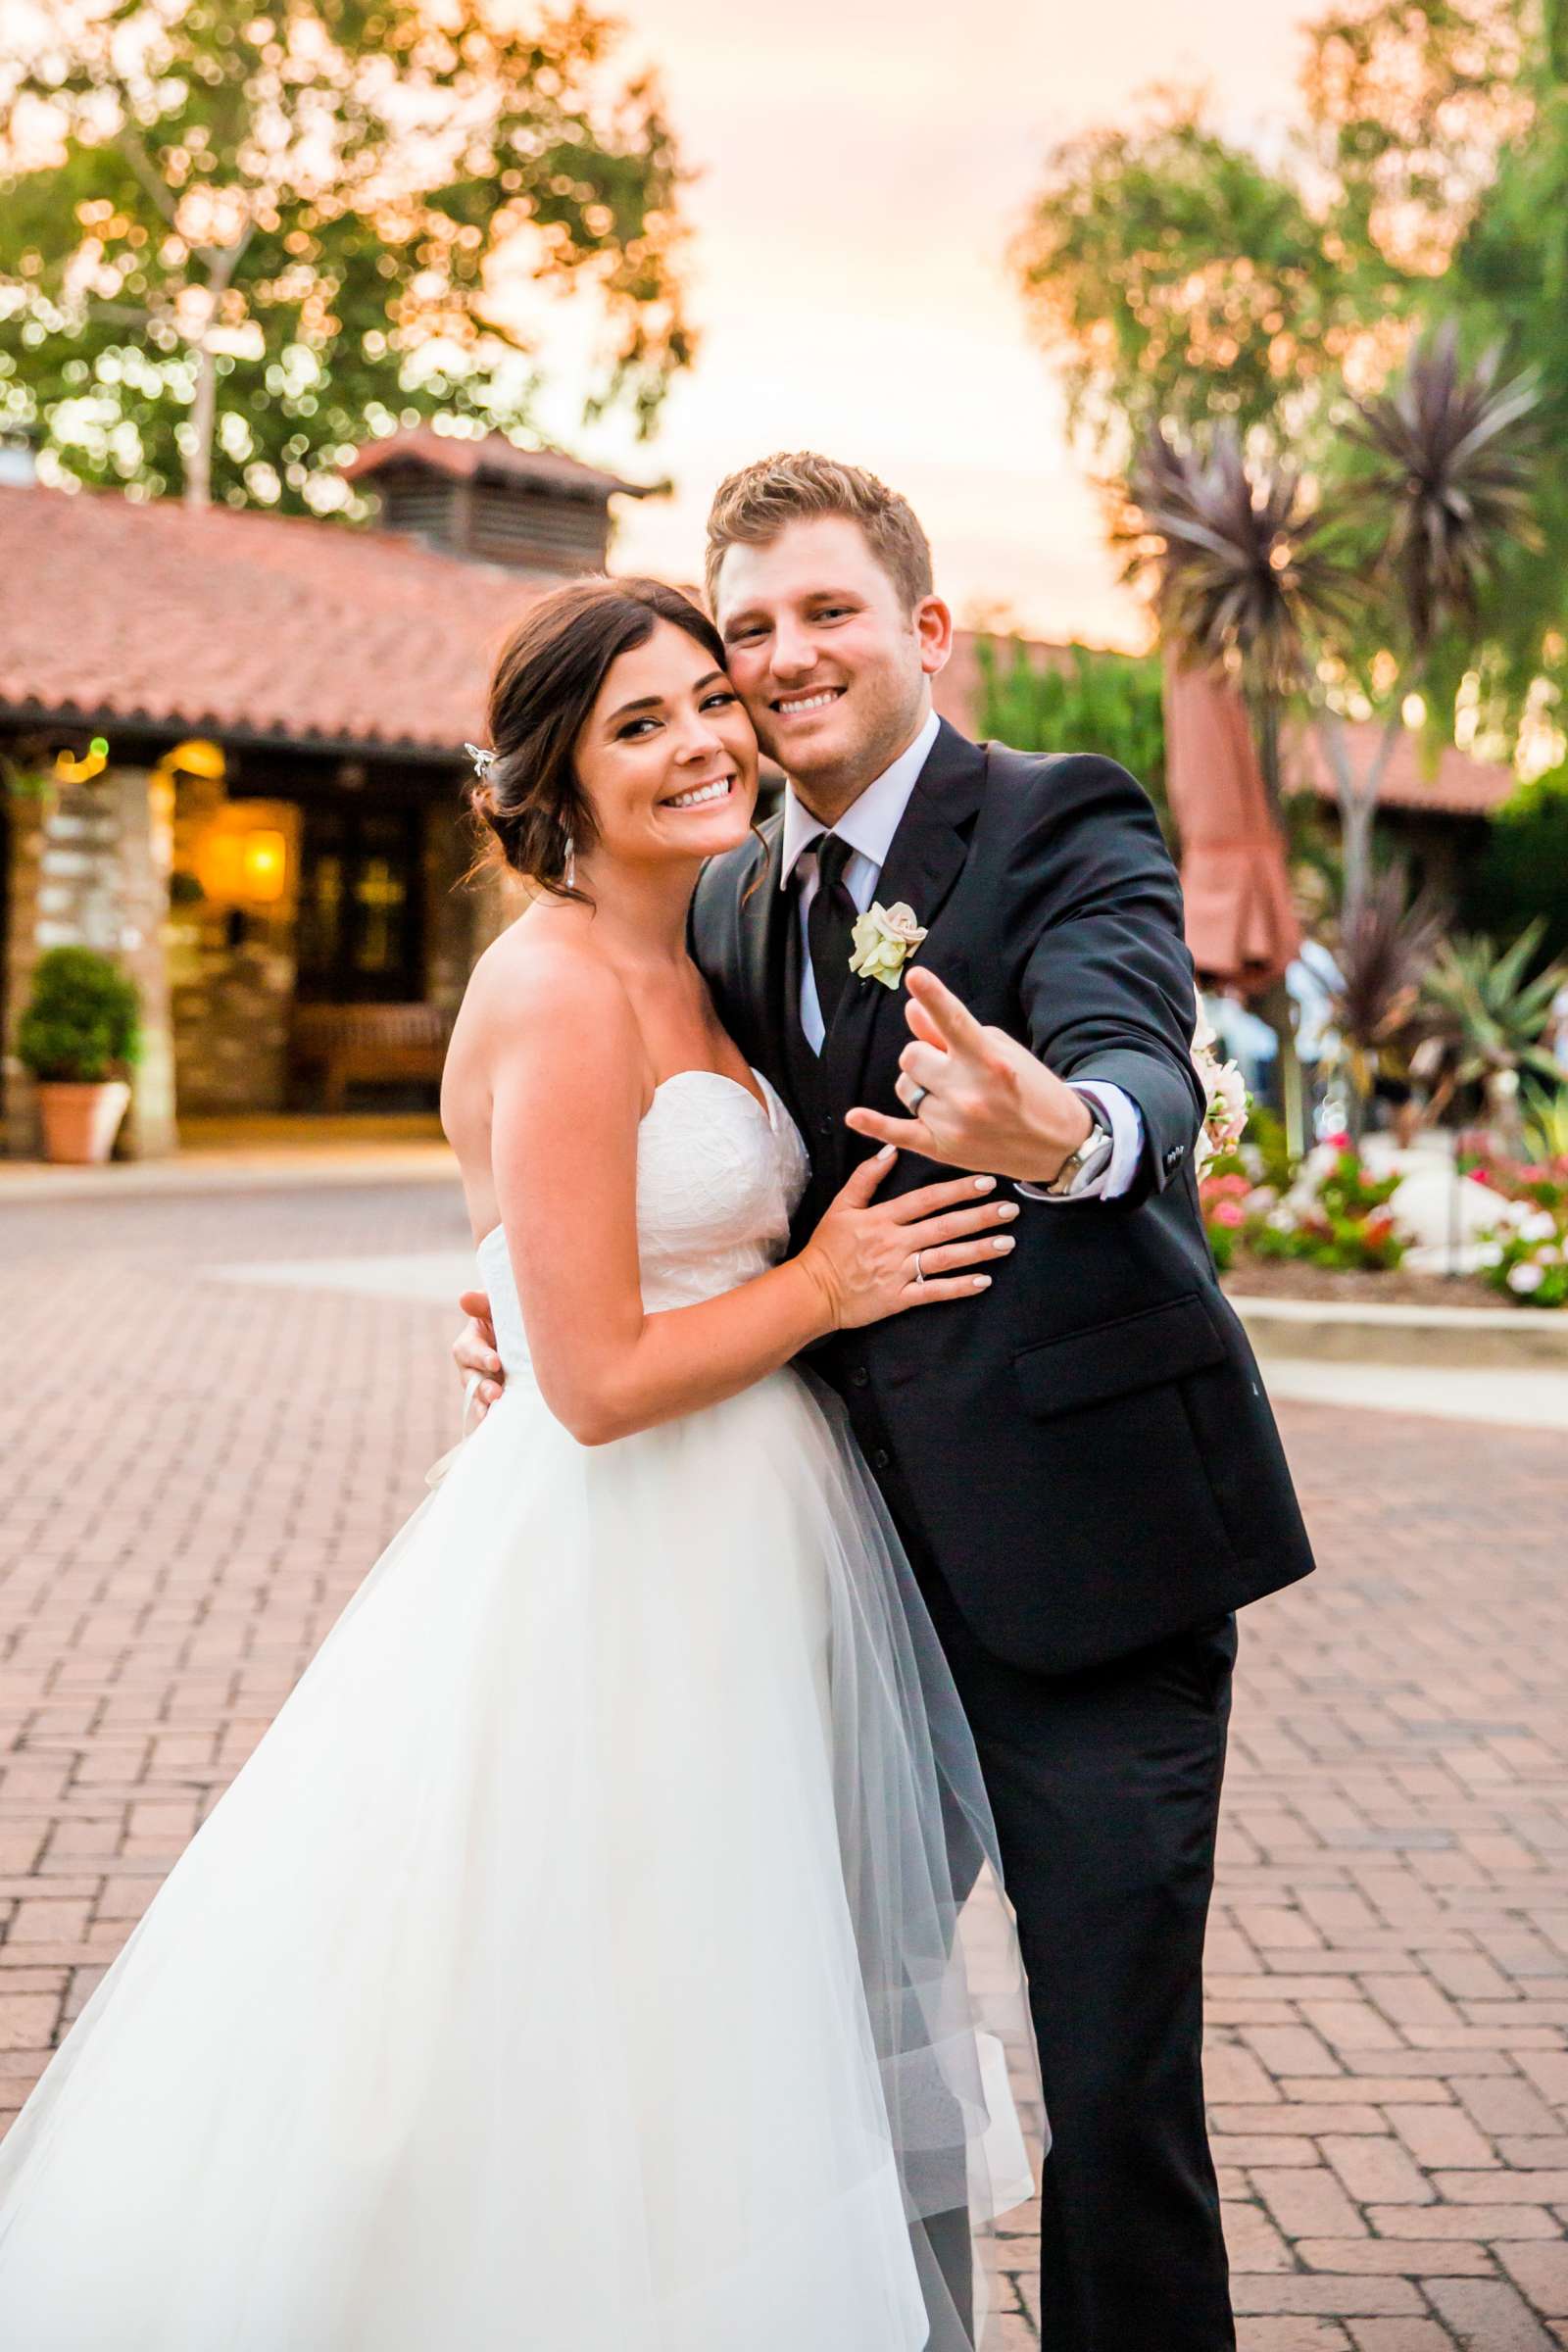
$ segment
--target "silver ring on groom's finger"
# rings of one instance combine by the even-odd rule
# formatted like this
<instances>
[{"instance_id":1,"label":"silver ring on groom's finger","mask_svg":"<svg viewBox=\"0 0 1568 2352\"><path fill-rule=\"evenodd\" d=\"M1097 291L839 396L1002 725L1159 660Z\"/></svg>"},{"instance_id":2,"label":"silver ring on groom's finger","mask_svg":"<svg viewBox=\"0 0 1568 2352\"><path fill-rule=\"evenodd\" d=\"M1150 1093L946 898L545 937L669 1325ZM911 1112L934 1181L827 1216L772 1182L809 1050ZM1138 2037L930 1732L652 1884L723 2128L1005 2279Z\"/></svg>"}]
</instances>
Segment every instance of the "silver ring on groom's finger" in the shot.
<instances>
[{"instance_id":1,"label":"silver ring on groom's finger","mask_svg":"<svg viewBox=\"0 0 1568 2352\"><path fill-rule=\"evenodd\" d=\"M915 1085L906 1099L906 1106L911 1116L917 1116L920 1105L930 1093L926 1087Z\"/></svg>"},{"instance_id":2,"label":"silver ring on groom's finger","mask_svg":"<svg viewBox=\"0 0 1568 2352\"><path fill-rule=\"evenodd\" d=\"M916 1250L913 1259L914 1273L913 1279L916 1287L923 1287L925 1279L921 1262L923 1251Z\"/></svg>"}]
</instances>

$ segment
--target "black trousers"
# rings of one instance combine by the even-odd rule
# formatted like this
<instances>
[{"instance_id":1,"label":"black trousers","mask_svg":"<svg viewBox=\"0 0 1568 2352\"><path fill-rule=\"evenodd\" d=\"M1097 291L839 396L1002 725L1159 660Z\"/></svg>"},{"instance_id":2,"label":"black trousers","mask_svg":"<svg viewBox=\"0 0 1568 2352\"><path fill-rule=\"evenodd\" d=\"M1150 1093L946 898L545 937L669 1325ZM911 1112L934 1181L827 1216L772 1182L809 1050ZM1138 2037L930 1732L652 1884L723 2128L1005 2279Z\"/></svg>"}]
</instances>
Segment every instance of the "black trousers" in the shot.
<instances>
[{"instance_id":1,"label":"black trousers","mask_svg":"<svg viewBox=\"0 0 1568 2352\"><path fill-rule=\"evenodd\" d=\"M975 1642L939 1579L921 1576L973 1731L997 1825L1007 1890L1017 1915L1054 2140L1043 2181L1041 2274L1042 2352L1235 2352L1216 2179L1206 2139L1201 2066L1201 1971L1236 1644L1234 1616L1109 1665L1068 1677L1043 1677L1004 1663Z\"/></svg>"}]
</instances>

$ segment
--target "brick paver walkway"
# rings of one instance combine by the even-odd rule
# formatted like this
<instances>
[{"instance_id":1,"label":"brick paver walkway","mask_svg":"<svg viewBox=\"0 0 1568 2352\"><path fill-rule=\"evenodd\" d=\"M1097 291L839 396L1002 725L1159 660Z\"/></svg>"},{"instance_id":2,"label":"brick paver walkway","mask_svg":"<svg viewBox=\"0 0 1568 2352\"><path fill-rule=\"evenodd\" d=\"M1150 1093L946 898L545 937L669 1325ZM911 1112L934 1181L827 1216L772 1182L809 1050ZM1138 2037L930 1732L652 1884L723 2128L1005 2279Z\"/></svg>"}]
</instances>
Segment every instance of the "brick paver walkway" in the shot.
<instances>
[{"instance_id":1,"label":"brick paver walkway","mask_svg":"<svg viewBox=\"0 0 1568 2352\"><path fill-rule=\"evenodd\" d=\"M1210 1950L1211 2095L1246 2352L1545 2352L1568 2343L1568 1456L1563 1438L1311 1407L1289 1408L1286 1430L1325 1570L1246 1617L1218 1905ZM203 1269L227 1260L451 1249L464 1235L449 1195L415 1185L0 1211L0 1721L9 1749L0 1790L0 2120L15 2107L194 1826L245 1755L451 1436L455 1390L443 1357L450 1311L365 1297L216 1284ZM1036 2342L1030 2235L1007 2237L1007 2346Z\"/></svg>"}]
</instances>

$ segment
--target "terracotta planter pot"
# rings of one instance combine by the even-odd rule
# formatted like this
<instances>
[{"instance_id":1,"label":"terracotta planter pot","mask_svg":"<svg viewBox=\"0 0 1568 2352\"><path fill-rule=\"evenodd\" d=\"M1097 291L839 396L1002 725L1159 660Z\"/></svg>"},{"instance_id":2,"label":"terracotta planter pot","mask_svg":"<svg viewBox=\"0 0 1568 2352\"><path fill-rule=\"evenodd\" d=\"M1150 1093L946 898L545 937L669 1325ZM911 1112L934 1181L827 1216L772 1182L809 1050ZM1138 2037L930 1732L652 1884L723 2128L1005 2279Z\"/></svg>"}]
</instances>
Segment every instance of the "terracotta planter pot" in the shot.
<instances>
[{"instance_id":1,"label":"terracotta planter pot","mask_svg":"<svg viewBox=\"0 0 1568 2352\"><path fill-rule=\"evenodd\" d=\"M38 1092L46 1158L53 1163L99 1164L107 1161L130 1100L130 1086L122 1080L99 1083L40 1082Z\"/></svg>"}]
</instances>

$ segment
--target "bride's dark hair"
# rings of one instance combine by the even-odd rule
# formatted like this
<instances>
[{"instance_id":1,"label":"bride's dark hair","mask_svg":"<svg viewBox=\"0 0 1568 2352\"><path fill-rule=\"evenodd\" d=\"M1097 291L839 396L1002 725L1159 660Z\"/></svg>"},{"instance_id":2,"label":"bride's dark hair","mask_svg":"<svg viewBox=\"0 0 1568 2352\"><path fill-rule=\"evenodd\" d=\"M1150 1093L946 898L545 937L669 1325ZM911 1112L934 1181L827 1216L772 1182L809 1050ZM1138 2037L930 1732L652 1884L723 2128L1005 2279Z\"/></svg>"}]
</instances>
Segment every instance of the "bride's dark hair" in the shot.
<instances>
[{"instance_id":1,"label":"bride's dark hair","mask_svg":"<svg viewBox=\"0 0 1568 2352\"><path fill-rule=\"evenodd\" d=\"M492 759L470 790L470 806L494 836L508 866L558 897L582 898L567 878L570 858L596 840L591 812L575 772L574 750L611 666L623 654L644 645L662 621L681 629L724 667L724 646L710 619L683 593L656 579L593 577L569 584L539 599L514 633L498 659L489 693L488 727Z\"/></svg>"}]
</instances>

